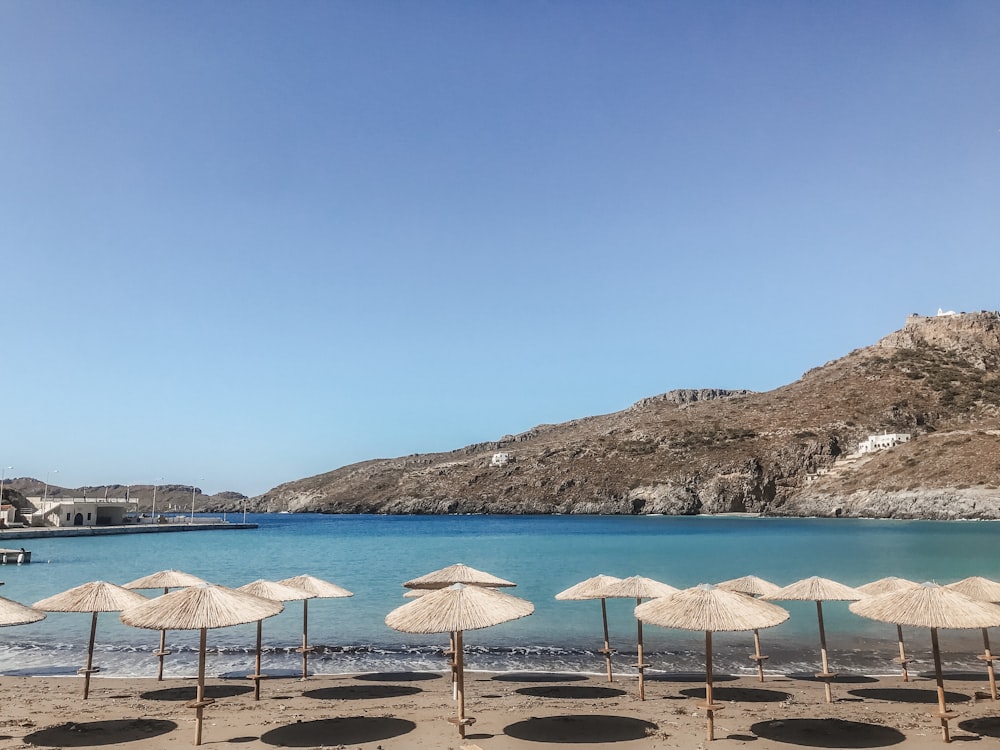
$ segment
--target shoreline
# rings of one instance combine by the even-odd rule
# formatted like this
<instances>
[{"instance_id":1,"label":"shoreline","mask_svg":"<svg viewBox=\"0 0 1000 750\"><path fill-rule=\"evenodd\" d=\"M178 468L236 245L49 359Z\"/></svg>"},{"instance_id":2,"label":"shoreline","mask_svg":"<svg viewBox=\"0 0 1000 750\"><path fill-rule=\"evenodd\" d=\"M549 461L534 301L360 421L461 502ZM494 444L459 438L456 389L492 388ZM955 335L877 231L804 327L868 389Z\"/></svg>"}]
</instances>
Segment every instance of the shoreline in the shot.
<instances>
[{"instance_id":1,"label":"shoreline","mask_svg":"<svg viewBox=\"0 0 1000 750\"><path fill-rule=\"evenodd\" d=\"M262 680L260 701L253 700L253 682L249 679L208 677L205 694L216 701L204 709L204 744L220 746L236 743L251 750L279 747L349 747L353 750L424 748L458 750L537 750L540 742L626 750L705 747L705 712L697 707L704 695L704 674L673 674L647 679L644 702L638 699L636 678L617 677L610 684L603 675L541 672L465 672L466 715L475 718L463 740L452 722L456 708L446 670L426 672L377 672L312 676L302 681L297 673ZM715 675L714 697L722 707L715 715L715 748L757 741L757 747L870 747L894 745L911 750L928 750L942 746L933 679L842 675L833 685L834 702L825 703L822 682L803 676L734 677ZM6 702L0 736L10 747L157 748L192 746L195 712L185 704L195 696L195 679L105 678L98 674L91 681L90 699L81 702L82 678L2 676ZM1000 705L989 699L985 678L945 680L949 707L960 715L950 723L953 740L1000 737Z\"/></svg>"}]
</instances>

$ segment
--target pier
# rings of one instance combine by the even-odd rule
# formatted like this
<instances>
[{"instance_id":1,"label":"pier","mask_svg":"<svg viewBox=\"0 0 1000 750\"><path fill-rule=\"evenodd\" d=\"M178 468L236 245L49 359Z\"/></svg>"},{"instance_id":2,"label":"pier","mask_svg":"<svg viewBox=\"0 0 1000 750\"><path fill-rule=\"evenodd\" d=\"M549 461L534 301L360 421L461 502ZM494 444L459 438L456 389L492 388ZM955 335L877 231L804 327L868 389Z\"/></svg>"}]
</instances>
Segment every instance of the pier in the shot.
<instances>
[{"instance_id":1,"label":"pier","mask_svg":"<svg viewBox=\"0 0 1000 750\"><path fill-rule=\"evenodd\" d=\"M129 534L148 534L205 531L243 530L259 528L257 523L217 521L205 521L200 519L194 523L184 523L176 522L170 523L87 526L6 528L0 531L0 543L7 541L29 539L71 537L102 536Z\"/></svg>"}]
</instances>

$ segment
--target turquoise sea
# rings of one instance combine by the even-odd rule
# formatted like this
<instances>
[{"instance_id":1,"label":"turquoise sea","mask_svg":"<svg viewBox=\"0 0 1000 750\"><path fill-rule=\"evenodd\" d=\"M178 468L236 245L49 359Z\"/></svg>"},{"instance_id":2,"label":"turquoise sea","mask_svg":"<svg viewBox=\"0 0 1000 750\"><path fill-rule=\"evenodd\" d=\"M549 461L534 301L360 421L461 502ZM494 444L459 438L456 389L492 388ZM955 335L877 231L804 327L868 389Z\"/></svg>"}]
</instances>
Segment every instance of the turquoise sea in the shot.
<instances>
[{"instance_id":1,"label":"turquoise sea","mask_svg":"<svg viewBox=\"0 0 1000 750\"><path fill-rule=\"evenodd\" d=\"M0 567L1 595L28 604L93 579L123 583L166 568L181 569L213 582L235 587L259 578L276 580L308 572L354 591L352 598L309 602L309 641L319 649L309 664L318 673L443 669L447 636L417 636L395 632L384 625L385 614L403 603L404 581L459 561L518 583L510 592L534 602L535 614L522 620L466 634L469 668L501 671L550 670L603 671L600 601L567 602L554 600L555 593L599 573L618 576L645 575L681 588L753 573L781 585L816 574L856 586L888 575L946 583L975 574L1000 579L999 523L714 517L249 515L258 530L31 540L32 564ZM0 674L71 674L84 663L90 615L53 613L40 623L0 629ZM832 666L842 672L894 673L895 629L854 616L842 602L823 605ZM154 675L157 633L122 626L116 614L101 614L98 621L96 662L105 676ZM771 670L788 673L814 672L819 658L815 604L784 601L792 617L785 624L761 633ZM703 634L645 627L646 659L664 672L695 672L702 668ZM264 622L265 672L298 669L302 603L291 602L285 612ZM210 631L208 672L215 675L252 671L255 625ZM635 650L634 599L607 601L616 669L629 673ZM941 636L947 666L952 670L981 671L974 655L982 646L979 632L944 631ZM751 634L724 634L715 638L716 664L721 671L750 674ZM167 676L190 676L196 668L196 633L168 632ZM904 630L918 670L929 669L929 634L924 630Z\"/></svg>"}]
</instances>

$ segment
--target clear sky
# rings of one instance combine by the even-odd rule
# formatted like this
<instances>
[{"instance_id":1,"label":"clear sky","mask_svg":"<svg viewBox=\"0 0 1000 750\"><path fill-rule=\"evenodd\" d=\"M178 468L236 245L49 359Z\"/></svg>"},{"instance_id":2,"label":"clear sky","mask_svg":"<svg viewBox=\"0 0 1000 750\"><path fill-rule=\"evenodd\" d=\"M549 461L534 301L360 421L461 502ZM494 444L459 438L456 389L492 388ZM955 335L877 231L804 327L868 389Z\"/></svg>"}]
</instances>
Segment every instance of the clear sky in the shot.
<instances>
[{"instance_id":1,"label":"clear sky","mask_svg":"<svg viewBox=\"0 0 1000 750\"><path fill-rule=\"evenodd\" d=\"M1000 2L753 2L429 1L159 2L0 0L0 465L60 485L171 482L251 494L363 459L446 450L551 423L623 409L640 398L683 387L774 388L903 326L907 314L1000 308Z\"/></svg>"}]
</instances>

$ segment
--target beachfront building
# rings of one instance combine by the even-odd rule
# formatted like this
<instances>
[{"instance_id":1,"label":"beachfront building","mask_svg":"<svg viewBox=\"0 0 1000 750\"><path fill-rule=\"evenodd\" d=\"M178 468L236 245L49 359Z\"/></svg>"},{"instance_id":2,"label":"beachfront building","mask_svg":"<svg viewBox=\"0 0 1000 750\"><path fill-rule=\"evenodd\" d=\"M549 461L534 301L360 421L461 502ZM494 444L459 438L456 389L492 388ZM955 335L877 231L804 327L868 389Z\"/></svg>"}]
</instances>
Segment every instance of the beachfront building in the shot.
<instances>
[{"instance_id":1,"label":"beachfront building","mask_svg":"<svg viewBox=\"0 0 1000 750\"><path fill-rule=\"evenodd\" d=\"M866 440L859 443L857 453L861 455L891 448L910 440L910 435L905 433L884 433L880 435L869 435Z\"/></svg>"},{"instance_id":2,"label":"beachfront building","mask_svg":"<svg viewBox=\"0 0 1000 750\"><path fill-rule=\"evenodd\" d=\"M22 515L31 526L53 526L60 527L83 526L112 526L123 525L130 511L134 512L137 508L136 502L122 499L84 498L52 498L30 497L26 501L31 505L31 510L26 509L22 510Z\"/></svg>"}]
</instances>

